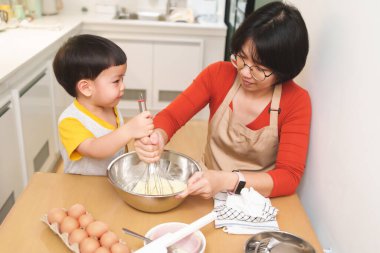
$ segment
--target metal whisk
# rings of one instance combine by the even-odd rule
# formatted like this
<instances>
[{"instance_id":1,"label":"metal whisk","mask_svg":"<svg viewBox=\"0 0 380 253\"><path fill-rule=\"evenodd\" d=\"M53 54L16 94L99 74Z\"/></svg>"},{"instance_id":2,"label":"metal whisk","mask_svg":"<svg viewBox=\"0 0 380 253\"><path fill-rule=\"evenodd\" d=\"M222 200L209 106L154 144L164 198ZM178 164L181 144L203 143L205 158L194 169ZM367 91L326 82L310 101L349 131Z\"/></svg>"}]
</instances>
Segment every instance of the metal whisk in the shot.
<instances>
[{"instance_id":1,"label":"metal whisk","mask_svg":"<svg viewBox=\"0 0 380 253\"><path fill-rule=\"evenodd\" d=\"M174 193L174 189L173 185L172 185L174 181L171 177L166 171L169 165L165 166L160 166L160 162L159 161L148 164L140 180L140 184L143 182L145 190L144 194L153 195L159 195L170 194ZM140 98L138 101L139 109L140 113L144 111L147 111L146 102L142 94L140 94Z\"/></svg>"}]
</instances>

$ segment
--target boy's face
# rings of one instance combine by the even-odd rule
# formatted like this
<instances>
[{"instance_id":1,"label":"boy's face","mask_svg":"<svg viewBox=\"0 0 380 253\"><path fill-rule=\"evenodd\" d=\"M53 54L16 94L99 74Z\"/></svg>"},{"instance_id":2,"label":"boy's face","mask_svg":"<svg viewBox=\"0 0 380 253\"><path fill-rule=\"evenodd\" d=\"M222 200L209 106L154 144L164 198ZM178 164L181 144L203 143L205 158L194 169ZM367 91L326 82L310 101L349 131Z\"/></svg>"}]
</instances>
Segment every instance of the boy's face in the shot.
<instances>
[{"instance_id":1,"label":"boy's face","mask_svg":"<svg viewBox=\"0 0 380 253\"><path fill-rule=\"evenodd\" d=\"M116 106L119 102L124 93L125 86L123 82L124 76L126 72L127 66L125 63L124 65L114 66L108 68L102 71L93 82L94 88L92 92L91 99L94 104L98 106L107 107L112 107Z\"/></svg>"}]
</instances>

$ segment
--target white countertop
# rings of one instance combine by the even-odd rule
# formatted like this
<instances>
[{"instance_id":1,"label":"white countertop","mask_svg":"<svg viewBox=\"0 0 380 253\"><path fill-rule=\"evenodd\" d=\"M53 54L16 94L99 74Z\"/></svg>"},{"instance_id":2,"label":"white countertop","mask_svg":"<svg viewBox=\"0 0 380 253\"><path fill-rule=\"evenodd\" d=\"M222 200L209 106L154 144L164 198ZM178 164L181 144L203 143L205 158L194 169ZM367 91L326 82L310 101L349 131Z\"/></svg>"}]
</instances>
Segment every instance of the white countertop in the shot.
<instances>
[{"instance_id":1,"label":"white countertop","mask_svg":"<svg viewBox=\"0 0 380 253\"><path fill-rule=\"evenodd\" d=\"M31 22L29 27L8 28L4 31L0 32L0 59L1 57L0 66L0 89L1 91L1 86L4 80L20 68L27 64L47 48L74 29L80 26L82 22L81 18L56 16L49 17L45 17Z\"/></svg>"},{"instance_id":2,"label":"white countertop","mask_svg":"<svg viewBox=\"0 0 380 253\"><path fill-rule=\"evenodd\" d=\"M83 15L83 21L86 22L104 24L116 24L129 25L142 26L165 27L180 27L188 29L189 28L205 29L209 28L226 30L226 26L223 22L211 23L189 23L179 22L157 21L142 20L134 19L114 19L107 17L100 17L95 14Z\"/></svg>"},{"instance_id":3,"label":"white countertop","mask_svg":"<svg viewBox=\"0 0 380 253\"><path fill-rule=\"evenodd\" d=\"M224 23L205 23L201 24L197 23L192 24L184 23L177 23L161 21L124 20L115 20L108 18L102 18L92 15L78 15L74 16L62 15L49 16L34 20L27 27L23 26L16 28L9 28L4 31L0 32L0 93L7 88L8 84L4 83L6 79L17 71L29 64L33 64L33 60L49 47L77 28L81 27L83 23L96 26L101 25L114 25L115 27L126 26L138 28L144 26L157 30L158 27L163 28L180 28L177 30L203 30L206 32L210 29L218 30L222 33L226 33L226 27Z\"/></svg>"}]
</instances>

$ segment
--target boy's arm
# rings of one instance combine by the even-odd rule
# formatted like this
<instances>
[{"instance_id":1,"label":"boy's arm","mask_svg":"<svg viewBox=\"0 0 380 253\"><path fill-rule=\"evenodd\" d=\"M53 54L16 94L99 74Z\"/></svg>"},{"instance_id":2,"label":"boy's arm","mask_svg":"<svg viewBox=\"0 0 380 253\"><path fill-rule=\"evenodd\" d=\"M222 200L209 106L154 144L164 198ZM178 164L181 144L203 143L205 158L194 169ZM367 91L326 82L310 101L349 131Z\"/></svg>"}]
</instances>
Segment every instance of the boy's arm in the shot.
<instances>
[{"instance_id":1,"label":"boy's arm","mask_svg":"<svg viewBox=\"0 0 380 253\"><path fill-rule=\"evenodd\" d=\"M109 157L115 154L118 150L126 145L132 138L131 132L126 129L126 125L121 126L121 127L110 133L98 138L89 138L80 143L76 149L77 152L83 156L101 159Z\"/></svg>"},{"instance_id":2,"label":"boy's arm","mask_svg":"<svg viewBox=\"0 0 380 253\"><path fill-rule=\"evenodd\" d=\"M77 152L84 156L100 159L106 158L111 156L115 154L119 149L125 146L128 142L134 138L141 138L147 136L151 134L154 128L153 121L149 112L144 112L129 120L127 123L108 134L98 138L89 138L80 143L76 149Z\"/></svg>"}]
</instances>

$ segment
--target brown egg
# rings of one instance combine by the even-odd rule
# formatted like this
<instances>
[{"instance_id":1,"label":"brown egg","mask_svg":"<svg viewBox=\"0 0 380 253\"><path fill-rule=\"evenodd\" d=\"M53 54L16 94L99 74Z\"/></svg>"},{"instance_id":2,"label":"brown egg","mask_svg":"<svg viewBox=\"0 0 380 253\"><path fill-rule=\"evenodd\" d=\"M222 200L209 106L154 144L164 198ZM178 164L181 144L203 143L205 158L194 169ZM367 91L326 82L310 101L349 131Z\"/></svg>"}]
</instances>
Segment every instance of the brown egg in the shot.
<instances>
[{"instance_id":1,"label":"brown egg","mask_svg":"<svg viewBox=\"0 0 380 253\"><path fill-rule=\"evenodd\" d=\"M68 210L68 215L72 217L77 219L82 215L86 213L86 211L85 207L81 204L75 204L71 206Z\"/></svg>"},{"instance_id":2,"label":"brown egg","mask_svg":"<svg viewBox=\"0 0 380 253\"><path fill-rule=\"evenodd\" d=\"M130 253L130 251L127 245L123 243L119 243L121 242L117 243L113 245L112 244L111 251L113 253Z\"/></svg>"},{"instance_id":3,"label":"brown egg","mask_svg":"<svg viewBox=\"0 0 380 253\"><path fill-rule=\"evenodd\" d=\"M89 213L88 213L81 215L78 220L79 220L80 227L84 228L88 227L86 226L95 220L94 219L93 216Z\"/></svg>"},{"instance_id":4,"label":"brown egg","mask_svg":"<svg viewBox=\"0 0 380 253\"><path fill-rule=\"evenodd\" d=\"M96 237L96 238L100 238L104 233L108 231L108 225L105 223L101 221L95 221L87 225L86 230L90 237L91 236Z\"/></svg>"},{"instance_id":5,"label":"brown egg","mask_svg":"<svg viewBox=\"0 0 380 253\"><path fill-rule=\"evenodd\" d=\"M59 229L61 233L67 233L69 234L77 228L79 228L79 222L74 218L70 216L66 216L62 221L60 225Z\"/></svg>"},{"instance_id":6,"label":"brown egg","mask_svg":"<svg viewBox=\"0 0 380 253\"><path fill-rule=\"evenodd\" d=\"M66 211L61 208L53 208L48 212L47 216L49 224L51 224L56 223L61 224L62 220L67 216Z\"/></svg>"},{"instance_id":7,"label":"brown egg","mask_svg":"<svg viewBox=\"0 0 380 253\"><path fill-rule=\"evenodd\" d=\"M98 247L100 248L96 249L94 253L110 253L112 252L108 249L104 247Z\"/></svg>"},{"instance_id":8,"label":"brown egg","mask_svg":"<svg viewBox=\"0 0 380 253\"><path fill-rule=\"evenodd\" d=\"M100 240L100 244L104 247L109 248L114 244L118 242L119 240L118 236L113 232L111 231L107 231L101 236Z\"/></svg>"},{"instance_id":9,"label":"brown egg","mask_svg":"<svg viewBox=\"0 0 380 253\"><path fill-rule=\"evenodd\" d=\"M69 234L69 239L68 237L69 243L70 245L74 243L78 243L78 244L84 239L88 237L88 233L84 230L80 228L78 228L74 230Z\"/></svg>"},{"instance_id":10,"label":"brown egg","mask_svg":"<svg viewBox=\"0 0 380 253\"><path fill-rule=\"evenodd\" d=\"M100 246L100 244L98 240L94 238L88 237L84 239L83 239L79 246L80 252L83 253L94 253L96 249L98 249Z\"/></svg>"}]
</instances>

